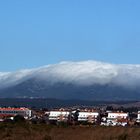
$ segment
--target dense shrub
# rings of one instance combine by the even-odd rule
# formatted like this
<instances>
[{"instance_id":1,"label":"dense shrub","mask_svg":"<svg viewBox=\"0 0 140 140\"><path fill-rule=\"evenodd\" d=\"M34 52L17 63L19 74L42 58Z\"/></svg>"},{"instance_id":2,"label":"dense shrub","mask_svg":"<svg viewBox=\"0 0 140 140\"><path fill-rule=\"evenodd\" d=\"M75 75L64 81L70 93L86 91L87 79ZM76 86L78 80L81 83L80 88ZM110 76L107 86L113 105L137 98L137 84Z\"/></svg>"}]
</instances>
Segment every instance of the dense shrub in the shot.
<instances>
[{"instance_id":1,"label":"dense shrub","mask_svg":"<svg viewBox=\"0 0 140 140\"><path fill-rule=\"evenodd\" d=\"M24 117L20 115L16 115L14 118L14 122L17 122L15 123L20 122L25 122L25 118Z\"/></svg>"}]
</instances>

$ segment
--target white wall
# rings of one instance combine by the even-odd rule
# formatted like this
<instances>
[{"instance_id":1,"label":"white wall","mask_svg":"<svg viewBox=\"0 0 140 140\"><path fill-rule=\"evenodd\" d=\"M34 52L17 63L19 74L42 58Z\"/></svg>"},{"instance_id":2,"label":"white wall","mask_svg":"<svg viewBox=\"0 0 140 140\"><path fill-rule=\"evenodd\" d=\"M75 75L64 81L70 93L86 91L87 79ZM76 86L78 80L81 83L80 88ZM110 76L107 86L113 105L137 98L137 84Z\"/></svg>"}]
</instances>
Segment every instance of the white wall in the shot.
<instances>
[{"instance_id":1,"label":"white wall","mask_svg":"<svg viewBox=\"0 0 140 140\"><path fill-rule=\"evenodd\" d=\"M87 121L89 116L91 116L95 118L96 118L100 115L99 114L98 112L79 112L78 121Z\"/></svg>"},{"instance_id":2,"label":"white wall","mask_svg":"<svg viewBox=\"0 0 140 140\"><path fill-rule=\"evenodd\" d=\"M115 118L113 119L118 118L122 118L126 119L128 117L128 113L120 113L116 112L118 113L108 113L108 118L113 118L111 119Z\"/></svg>"},{"instance_id":3,"label":"white wall","mask_svg":"<svg viewBox=\"0 0 140 140\"><path fill-rule=\"evenodd\" d=\"M62 115L67 118L70 113L71 112L65 111L50 111L49 118L49 120L57 120L60 115Z\"/></svg>"}]
</instances>

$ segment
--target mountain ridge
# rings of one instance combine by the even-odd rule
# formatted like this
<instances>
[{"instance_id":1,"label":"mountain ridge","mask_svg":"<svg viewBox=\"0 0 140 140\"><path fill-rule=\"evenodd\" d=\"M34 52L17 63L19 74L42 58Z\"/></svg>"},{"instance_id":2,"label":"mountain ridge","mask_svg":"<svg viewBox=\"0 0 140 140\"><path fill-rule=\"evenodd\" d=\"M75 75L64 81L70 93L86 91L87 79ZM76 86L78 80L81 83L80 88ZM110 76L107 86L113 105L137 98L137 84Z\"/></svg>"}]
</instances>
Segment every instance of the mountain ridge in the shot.
<instances>
[{"instance_id":1,"label":"mountain ridge","mask_svg":"<svg viewBox=\"0 0 140 140\"><path fill-rule=\"evenodd\" d=\"M140 99L140 65L113 64L96 61L90 61L75 62L69 61L61 62L57 64L49 65L41 67L34 69L28 69L12 72L0 73L0 97L37 97L65 99L80 99L101 100L106 99L111 100L135 100Z\"/></svg>"}]
</instances>

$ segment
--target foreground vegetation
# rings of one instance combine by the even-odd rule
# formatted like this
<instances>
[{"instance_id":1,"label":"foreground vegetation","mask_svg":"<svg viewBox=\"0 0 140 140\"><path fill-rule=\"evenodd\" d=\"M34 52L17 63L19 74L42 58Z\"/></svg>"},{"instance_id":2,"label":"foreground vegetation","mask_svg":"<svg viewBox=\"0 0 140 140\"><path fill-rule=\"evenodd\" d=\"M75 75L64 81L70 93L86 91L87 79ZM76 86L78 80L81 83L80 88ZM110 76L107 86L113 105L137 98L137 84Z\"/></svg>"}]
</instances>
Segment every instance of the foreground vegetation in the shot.
<instances>
[{"instance_id":1,"label":"foreground vegetation","mask_svg":"<svg viewBox=\"0 0 140 140\"><path fill-rule=\"evenodd\" d=\"M37 124L19 123L0 123L0 140L136 140L140 139L140 128L128 127L105 127L95 126L97 127L91 126L67 126L63 125L59 126L55 126L43 124Z\"/></svg>"}]
</instances>

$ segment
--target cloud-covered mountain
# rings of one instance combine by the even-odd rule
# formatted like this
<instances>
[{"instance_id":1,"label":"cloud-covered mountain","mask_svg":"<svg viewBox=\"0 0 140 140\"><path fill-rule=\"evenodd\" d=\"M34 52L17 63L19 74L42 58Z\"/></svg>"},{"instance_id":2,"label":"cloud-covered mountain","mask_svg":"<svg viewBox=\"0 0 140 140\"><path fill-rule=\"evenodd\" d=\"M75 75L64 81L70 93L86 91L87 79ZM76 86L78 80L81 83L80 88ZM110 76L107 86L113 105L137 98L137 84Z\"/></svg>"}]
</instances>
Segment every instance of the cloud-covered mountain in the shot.
<instances>
[{"instance_id":1,"label":"cloud-covered mountain","mask_svg":"<svg viewBox=\"0 0 140 140\"><path fill-rule=\"evenodd\" d=\"M140 65L129 65L121 64L119 65L106 63L95 61L84 61L80 62L63 62L56 64L46 66L33 69L22 70L14 72L0 72L0 97L45 97L53 98L76 99L91 99L89 100L102 99L108 100L115 99L140 99Z\"/></svg>"}]
</instances>

